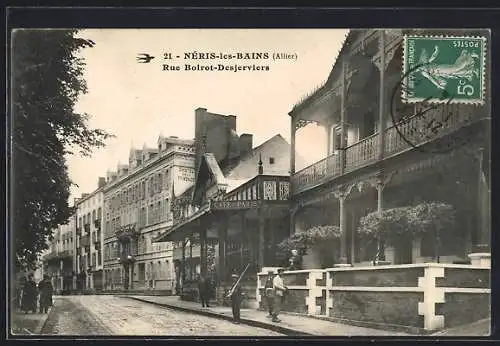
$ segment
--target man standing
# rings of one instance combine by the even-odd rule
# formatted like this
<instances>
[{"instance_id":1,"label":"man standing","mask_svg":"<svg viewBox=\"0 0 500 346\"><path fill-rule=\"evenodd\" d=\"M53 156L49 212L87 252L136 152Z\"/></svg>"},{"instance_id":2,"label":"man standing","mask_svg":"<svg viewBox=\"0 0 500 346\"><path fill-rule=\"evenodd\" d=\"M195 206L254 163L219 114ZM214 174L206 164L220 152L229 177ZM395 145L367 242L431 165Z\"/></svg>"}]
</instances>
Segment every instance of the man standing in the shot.
<instances>
[{"instance_id":1,"label":"man standing","mask_svg":"<svg viewBox=\"0 0 500 346\"><path fill-rule=\"evenodd\" d=\"M275 271L269 270L268 272L268 276L265 285L265 293L266 301L268 308L269 315L266 317L271 318L273 317L274 293L273 286L274 272Z\"/></svg>"},{"instance_id":2,"label":"man standing","mask_svg":"<svg viewBox=\"0 0 500 346\"><path fill-rule=\"evenodd\" d=\"M275 322L279 322L281 321L278 317L281 310L281 305L283 300L284 294L284 293L287 289L282 280L281 275L284 270L281 267L278 271L277 275L275 276L273 280L274 296L273 317L272 321Z\"/></svg>"},{"instance_id":3,"label":"man standing","mask_svg":"<svg viewBox=\"0 0 500 346\"><path fill-rule=\"evenodd\" d=\"M210 307L209 304L209 296L207 281L205 277L200 275L198 279L198 289L200 300L203 308L204 307Z\"/></svg>"},{"instance_id":4,"label":"man standing","mask_svg":"<svg viewBox=\"0 0 500 346\"><path fill-rule=\"evenodd\" d=\"M240 310L241 306L242 294L241 290L240 283L236 284L236 283L238 279L239 278L237 274L232 274L233 283L231 284L235 287L233 287L233 291L231 297L231 301L232 311L235 325L240 323Z\"/></svg>"}]
</instances>

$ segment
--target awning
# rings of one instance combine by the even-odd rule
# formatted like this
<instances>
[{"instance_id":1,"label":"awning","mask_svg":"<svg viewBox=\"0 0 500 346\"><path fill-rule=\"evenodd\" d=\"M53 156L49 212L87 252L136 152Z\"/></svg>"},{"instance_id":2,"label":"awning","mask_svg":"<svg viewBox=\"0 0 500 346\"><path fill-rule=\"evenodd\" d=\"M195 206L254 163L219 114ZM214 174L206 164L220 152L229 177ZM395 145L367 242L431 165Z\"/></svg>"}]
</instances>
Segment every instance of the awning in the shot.
<instances>
[{"instance_id":1,"label":"awning","mask_svg":"<svg viewBox=\"0 0 500 346\"><path fill-rule=\"evenodd\" d=\"M164 233L153 239L152 238L152 242L182 241L190 232L190 228L194 226L194 222L199 220L202 217L206 215L210 212L210 204L206 205L193 214L186 219L179 223L174 225Z\"/></svg>"},{"instance_id":2,"label":"awning","mask_svg":"<svg viewBox=\"0 0 500 346\"><path fill-rule=\"evenodd\" d=\"M192 234L192 228L199 227L200 219L214 213L221 212L223 213L241 210L259 209L261 206L266 205L277 207L289 207L289 201L275 200L268 200L264 201L260 200L224 200L220 201L211 201L186 219L174 225L164 233L153 239L152 242L181 241Z\"/></svg>"}]
</instances>

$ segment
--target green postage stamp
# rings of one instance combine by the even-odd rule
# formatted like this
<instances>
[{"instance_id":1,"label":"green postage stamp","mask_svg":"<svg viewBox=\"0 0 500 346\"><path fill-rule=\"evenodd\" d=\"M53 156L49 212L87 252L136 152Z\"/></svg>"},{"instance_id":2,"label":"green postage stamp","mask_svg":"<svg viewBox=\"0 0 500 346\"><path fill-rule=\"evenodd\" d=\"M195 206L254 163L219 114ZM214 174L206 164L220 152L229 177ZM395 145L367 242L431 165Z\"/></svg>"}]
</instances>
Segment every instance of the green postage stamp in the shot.
<instances>
[{"instance_id":1,"label":"green postage stamp","mask_svg":"<svg viewBox=\"0 0 500 346\"><path fill-rule=\"evenodd\" d=\"M404 40L403 77L402 98L403 102L412 103L425 101L431 103L450 103L483 104L485 99L485 79L486 37L451 36L428 36L408 35Z\"/></svg>"}]
</instances>

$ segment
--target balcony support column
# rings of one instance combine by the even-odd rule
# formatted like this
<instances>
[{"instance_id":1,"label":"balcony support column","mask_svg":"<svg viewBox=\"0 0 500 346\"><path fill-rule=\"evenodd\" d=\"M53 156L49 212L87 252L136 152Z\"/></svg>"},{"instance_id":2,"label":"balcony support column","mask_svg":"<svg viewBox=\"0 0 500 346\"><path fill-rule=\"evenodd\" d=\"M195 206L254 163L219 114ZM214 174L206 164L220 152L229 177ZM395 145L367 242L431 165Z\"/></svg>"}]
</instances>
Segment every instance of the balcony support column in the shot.
<instances>
[{"instance_id":1,"label":"balcony support column","mask_svg":"<svg viewBox=\"0 0 500 346\"><path fill-rule=\"evenodd\" d=\"M340 213L339 218L339 224L341 233L340 260L340 264L347 264L347 245L346 222L345 199L345 195L341 195L340 197L339 195L339 209Z\"/></svg>"},{"instance_id":2,"label":"balcony support column","mask_svg":"<svg viewBox=\"0 0 500 346\"><path fill-rule=\"evenodd\" d=\"M384 174L379 174L370 180L370 184L377 189L377 212L380 213L383 211L384 207L383 191L385 187L391 180L395 172L387 172ZM378 264L379 261L385 261L385 244L384 239L379 236L377 240L377 251L376 255L374 259L374 265Z\"/></svg>"},{"instance_id":3,"label":"balcony support column","mask_svg":"<svg viewBox=\"0 0 500 346\"><path fill-rule=\"evenodd\" d=\"M380 30L380 49L379 82L379 122L378 126L379 138L378 144L379 144L378 152L380 160L384 157L385 137L385 129L386 125L385 112L385 65L386 67L385 58L385 30Z\"/></svg>"},{"instance_id":4,"label":"balcony support column","mask_svg":"<svg viewBox=\"0 0 500 346\"><path fill-rule=\"evenodd\" d=\"M208 256L207 247L207 229L202 225L201 225L199 230L200 234L200 273L202 277L206 277L207 273L207 254Z\"/></svg>"},{"instance_id":5,"label":"balcony support column","mask_svg":"<svg viewBox=\"0 0 500 346\"><path fill-rule=\"evenodd\" d=\"M265 218L264 209L261 208L259 211L259 240L258 244L259 252L258 258L259 272L263 268L265 261L264 263L265 249L265 238L264 234L265 230L265 225L266 221Z\"/></svg>"},{"instance_id":6,"label":"balcony support column","mask_svg":"<svg viewBox=\"0 0 500 346\"><path fill-rule=\"evenodd\" d=\"M341 129L340 136L340 175L344 174L345 170L346 148L346 133L345 128L346 114L345 116L346 110L346 99L347 95L346 84L346 63L342 60L342 80L341 95L340 118L340 125Z\"/></svg>"},{"instance_id":7,"label":"balcony support column","mask_svg":"<svg viewBox=\"0 0 500 346\"><path fill-rule=\"evenodd\" d=\"M334 192L335 197L339 200L339 226L341 234L340 245L340 256L339 263L335 266L351 266L348 264L347 251L347 220L346 205L346 200L355 184L350 184L339 187L339 189Z\"/></svg>"},{"instance_id":8,"label":"balcony support column","mask_svg":"<svg viewBox=\"0 0 500 346\"><path fill-rule=\"evenodd\" d=\"M189 240L190 244L190 248L189 267L189 279L192 280L193 278L193 242L194 237L190 237Z\"/></svg>"},{"instance_id":9,"label":"balcony support column","mask_svg":"<svg viewBox=\"0 0 500 346\"><path fill-rule=\"evenodd\" d=\"M219 276L218 278L221 283L225 282L227 277L226 270L226 254L227 232L227 218L222 218L218 231L218 253L219 251L218 260L218 268Z\"/></svg>"},{"instance_id":10,"label":"balcony support column","mask_svg":"<svg viewBox=\"0 0 500 346\"><path fill-rule=\"evenodd\" d=\"M184 284L186 275L185 267L186 267L186 238L182 239L182 259L180 271L181 284L181 288L183 284Z\"/></svg>"}]
</instances>

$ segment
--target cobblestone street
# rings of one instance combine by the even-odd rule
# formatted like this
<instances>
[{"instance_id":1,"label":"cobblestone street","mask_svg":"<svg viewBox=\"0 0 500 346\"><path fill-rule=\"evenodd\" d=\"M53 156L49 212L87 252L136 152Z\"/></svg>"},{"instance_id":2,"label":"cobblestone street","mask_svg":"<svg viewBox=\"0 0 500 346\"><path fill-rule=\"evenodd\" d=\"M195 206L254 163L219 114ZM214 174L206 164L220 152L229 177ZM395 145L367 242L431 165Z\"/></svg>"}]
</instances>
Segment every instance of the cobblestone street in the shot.
<instances>
[{"instance_id":1,"label":"cobblestone street","mask_svg":"<svg viewBox=\"0 0 500 346\"><path fill-rule=\"evenodd\" d=\"M159 307L149 304L122 298L102 295L103 296L75 296L55 297L54 302L54 308L41 334L72 335L140 335L178 336L280 336L281 334L267 330L244 325L237 325L227 321L198 315L181 312Z\"/></svg>"}]
</instances>

